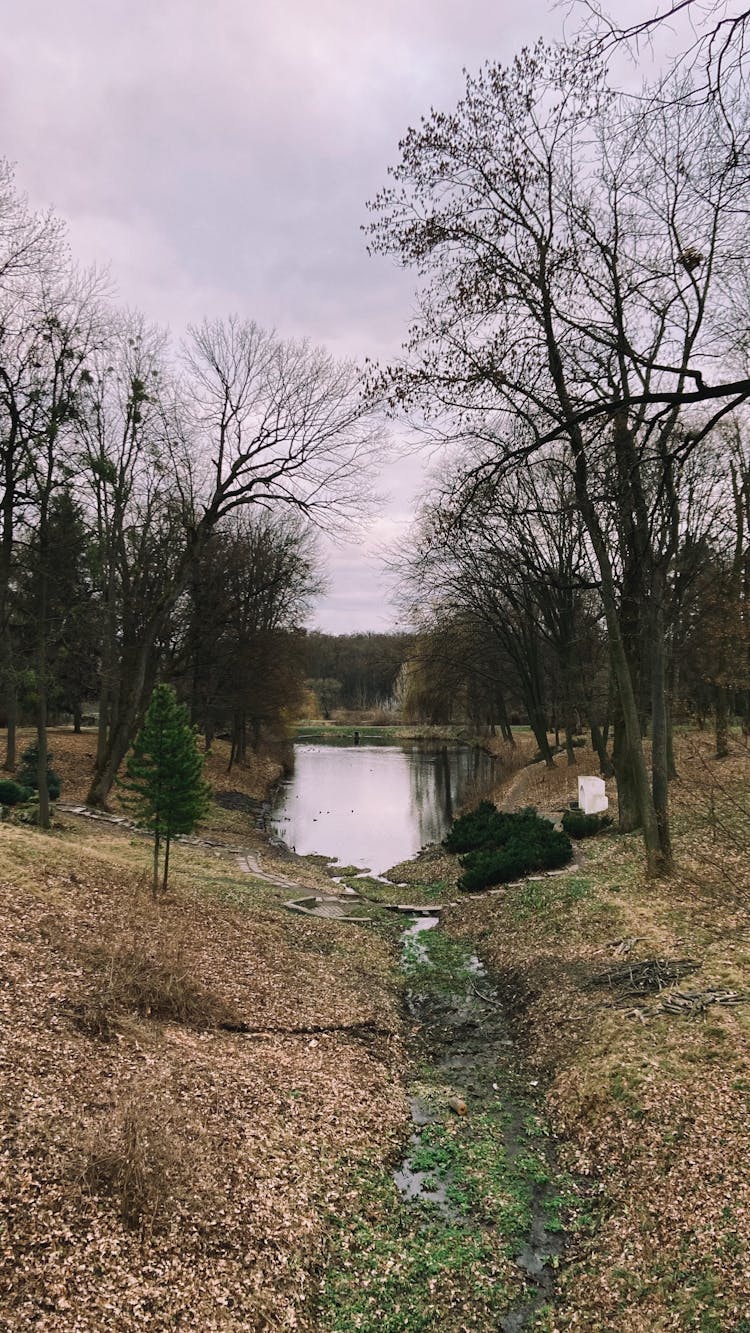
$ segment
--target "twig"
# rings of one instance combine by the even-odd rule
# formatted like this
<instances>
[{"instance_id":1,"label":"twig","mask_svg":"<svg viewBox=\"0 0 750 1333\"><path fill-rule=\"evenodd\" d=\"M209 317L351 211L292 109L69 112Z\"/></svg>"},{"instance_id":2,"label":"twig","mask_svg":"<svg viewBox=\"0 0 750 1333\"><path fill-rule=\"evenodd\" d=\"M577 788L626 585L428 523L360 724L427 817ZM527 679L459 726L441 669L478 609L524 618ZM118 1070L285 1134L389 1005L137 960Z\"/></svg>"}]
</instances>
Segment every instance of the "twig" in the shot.
<instances>
[{"instance_id":1,"label":"twig","mask_svg":"<svg viewBox=\"0 0 750 1333\"><path fill-rule=\"evenodd\" d=\"M504 1009L504 1005L496 1000L486 995L479 990L474 982L470 982L471 987L475 993L482 1001L499 1009Z\"/></svg>"}]
</instances>

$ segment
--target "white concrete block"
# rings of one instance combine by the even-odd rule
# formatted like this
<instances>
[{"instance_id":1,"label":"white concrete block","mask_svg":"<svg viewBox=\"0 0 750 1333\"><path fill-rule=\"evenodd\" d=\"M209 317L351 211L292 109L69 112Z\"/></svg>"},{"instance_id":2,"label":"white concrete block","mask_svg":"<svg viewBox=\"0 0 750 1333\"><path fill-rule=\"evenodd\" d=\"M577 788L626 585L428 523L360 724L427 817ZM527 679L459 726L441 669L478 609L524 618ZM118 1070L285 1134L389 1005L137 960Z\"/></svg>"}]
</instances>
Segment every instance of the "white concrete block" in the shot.
<instances>
[{"instance_id":1,"label":"white concrete block","mask_svg":"<svg viewBox=\"0 0 750 1333\"><path fill-rule=\"evenodd\" d=\"M587 814L604 813L608 808L608 799L605 793L605 783L603 779L592 776L583 776L578 778L578 800L581 810Z\"/></svg>"}]
</instances>

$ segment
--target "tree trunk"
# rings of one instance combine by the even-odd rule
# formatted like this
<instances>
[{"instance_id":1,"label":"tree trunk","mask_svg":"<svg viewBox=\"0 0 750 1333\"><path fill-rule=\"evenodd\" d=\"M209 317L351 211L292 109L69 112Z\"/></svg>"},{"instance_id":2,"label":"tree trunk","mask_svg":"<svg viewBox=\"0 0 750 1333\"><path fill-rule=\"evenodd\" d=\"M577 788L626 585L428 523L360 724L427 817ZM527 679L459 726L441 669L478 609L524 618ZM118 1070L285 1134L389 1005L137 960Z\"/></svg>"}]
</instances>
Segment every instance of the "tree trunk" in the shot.
<instances>
[{"instance_id":1,"label":"tree trunk","mask_svg":"<svg viewBox=\"0 0 750 1333\"><path fill-rule=\"evenodd\" d=\"M48 708L48 673L47 650L48 610L48 543L46 525L48 497L46 495L39 521L39 568L37 605L35 609L37 621L36 630L36 689L37 697L36 722L38 757L38 769L37 773L39 813L38 818L39 828L50 829L50 806L48 776L47 724Z\"/></svg>"},{"instance_id":2,"label":"tree trunk","mask_svg":"<svg viewBox=\"0 0 750 1333\"><path fill-rule=\"evenodd\" d=\"M612 762L608 753L606 739L598 724L592 721L590 724L592 746L599 758L600 770L602 777L607 778L613 776L614 770Z\"/></svg>"},{"instance_id":3,"label":"tree trunk","mask_svg":"<svg viewBox=\"0 0 750 1333\"><path fill-rule=\"evenodd\" d=\"M675 751L674 746L674 732L672 718L672 709L668 700L667 707L667 761L668 777L670 781L675 780L678 776Z\"/></svg>"},{"instance_id":4,"label":"tree trunk","mask_svg":"<svg viewBox=\"0 0 750 1333\"><path fill-rule=\"evenodd\" d=\"M144 649L139 658L131 685L125 700L121 700L117 718L110 728L103 759L98 763L86 799L87 804L106 809L108 797L120 766L125 756L136 729L136 722L142 702L147 664L148 650Z\"/></svg>"},{"instance_id":5,"label":"tree trunk","mask_svg":"<svg viewBox=\"0 0 750 1333\"><path fill-rule=\"evenodd\" d=\"M154 832L153 863L152 884L152 895L154 899L158 899L159 887L159 862L160 840L160 828L157 822Z\"/></svg>"},{"instance_id":6,"label":"tree trunk","mask_svg":"<svg viewBox=\"0 0 750 1333\"><path fill-rule=\"evenodd\" d=\"M502 736L511 746L515 745L512 729L508 717L504 695L499 689L495 695L495 706Z\"/></svg>"},{"instance_id":7,"label":"tree trunk","mask_svg":"<svg viewBox=\"0 0 750 1333\"><path fill-rule=\"evenodd\" d=\"M75 734L81 734L82 728L82 708L80 702L78 702L73 705L73 730Z\"/></svg>"},{"instance_id":8,"label":"tree trunk","mask_svg":"<svg viewBox=\"0 0 750 1333\"><path fill-rule=\"evenodd\" d=\"M715 725L716 747L716 758L726 758L729 753L729 721L728 694L725 686L717 685L715 689Z\"/></svg>"},{"instance_id":9,"label":"tree trunk","mask_svg":"<svg viewBox=\"0 0 750 1333\"><path fill-rule=\"evenodd\" d=\"M614 580L605 540L583 481L579 478L580 462L577 458L576 478L578 499L594 549L601 576L601 594L609 638L610 658L617 687L622 721L619 760L614 758L620 801L622 828L622 810L632 802L642 827L649 873L658 873L661 863L661 844L641 739L641 719L619 620ZM627 781L627 788L620 793L620 775Z\"/></svg>"},{"instance_id":10,"label":"tree trunk","mask_svg":"<svg viewBox=\"0 0 750 1333\"><path fill-rule=\"evenodd\" d=\"M612 760L617 787L619 814L619 830L623 833L632 832L641 827L641 817L638 793L637 776L623 721L616 717L614 723L614 735Z\"/></svg>"},{"instance_id":11,"label":"tree trunk","mask_svg":"<svg viewBox=\"0 0 750 1333\"><path fill-rule=\"evenodd\" d=\"M668 733L666 682L666 665L663 600L665 588L664 574L660 572L654 586L654 604L651 643L652 731L652 794L658 829L661 854L660 873L669 873L673 864L668 805L669 794Z\"/></svg>"},{"instance_id":12,"label":"tree trunk","mask_svg":"<svg viewBox=\"0 0 750 1333\"><path fill-rule=\"evenodd\" d=\"M15 675L13 674L8 681L5 694L7 731L6 736L6 753L3 768L12 773L17 765L17 720L18 708Z\"/></svg>"},{"instance_id":13,"label":"tree trunk","mask_svg":"<svg viewBox=\"0 0 750 1333\"><path fill-rule=\"evenodd\" d=\"M168 827L165 838L165 848L162 883L162 894L166 894L168 881L171 835Z\"/></svg>"},{"instance_id":14,"label":"tree trunk","mask_svg":"<svg viewBox=\"0 0 750 1333\"><path fill-rule=\"evenodd\" d=\"M546 728L546 717L541 716L536 708L527 706L530 725L538 747L540 756L548 768L554 768L554 759L550 745Z\"/></svg>"}]
</instances>

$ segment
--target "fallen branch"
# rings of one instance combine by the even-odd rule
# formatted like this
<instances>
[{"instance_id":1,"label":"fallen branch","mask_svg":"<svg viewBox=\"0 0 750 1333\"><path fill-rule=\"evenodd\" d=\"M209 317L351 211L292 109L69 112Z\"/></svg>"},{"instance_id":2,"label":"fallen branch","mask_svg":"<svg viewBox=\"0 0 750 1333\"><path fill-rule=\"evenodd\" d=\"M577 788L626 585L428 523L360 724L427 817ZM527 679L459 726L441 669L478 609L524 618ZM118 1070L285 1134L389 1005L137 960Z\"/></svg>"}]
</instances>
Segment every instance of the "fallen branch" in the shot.
<instances>
[{"instance_id":1,"label":"fallen branch","mask_svg":"<svg viewBox=\"0 0 750 1333\"><path fill-rule=\"evenodd\" d=\"M357 1034L378 1035L392 1037L398 1035L394 1030L380 1027L371 1021L364 1021L360 1023L323 1025L315 1024L292 1027L256 1027L240 1022L224 1021L217 1026L219 1030L246 1035L315 1035L339 1032Z\"/></svg>"},{"instance_id":2,"label":"fallen branch","mask_svg":"<svg viewBox=\"0 0 750 1333\"><path fill-rule=\"evenodd\" d=\"M641 1007L629 1008L622 1011L624 1017L638 1019L641 1023L661 1013L680 1014L692 1019L704 1013L709 1006L714 1005L728 1006L750 1001L750 996L733 991L720 991L688 992L675 991L668 994L651 1008Z\"/></svg>"},{"instance_id":3,"label":"fallen branch","mask_svg":"<svg viewBox=\"0 0 750 1333\"><path fill-rule=\"evenodd\" d=\"M667 960L663 959L651 959L636 963L622 965L608 970L591 978L589 983L592 987L606 985L612 988L625 987L624 996L635 996L663 990L677 981L699 969L700 964L692 959Z\"/></svg>"}]
</instances>

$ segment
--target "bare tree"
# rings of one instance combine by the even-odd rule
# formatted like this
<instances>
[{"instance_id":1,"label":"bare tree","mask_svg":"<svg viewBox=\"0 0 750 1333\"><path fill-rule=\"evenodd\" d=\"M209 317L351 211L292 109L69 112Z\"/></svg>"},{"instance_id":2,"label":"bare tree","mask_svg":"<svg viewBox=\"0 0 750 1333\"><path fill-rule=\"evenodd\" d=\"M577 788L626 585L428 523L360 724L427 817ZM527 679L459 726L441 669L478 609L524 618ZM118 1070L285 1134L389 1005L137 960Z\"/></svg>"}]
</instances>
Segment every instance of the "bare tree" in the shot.
<instances>
[{"instance_id":1,"label":"bare tree","mask_svg":"<svg viewBox=\"0 0 750 1333\"><path fill-rule=\"evenodd\" d=\"M87 363L103 336L100 302L102 284L96 273L80 274L74 271L59 276L40 292L38 308L27 308L31 379L26 394L26 411L22 418L22 429L28 447L30 500L32 506L37 556L34 602L35 634L35 683L38 767L39 823L43 829L49 826L47 735L49 678L49 590L55 554L50 540L52 508L55 496L73 473L68 459L73 424L77 418L81 391L88 375Z\"/></svg>"},{"instance_id":2,"label":"bare tree","mask_svg":"<svg viewBox=\"0 0 750 1333\"><path fill-rule=\"evenodd\" d=\"M0 500L0 699L6 714L7 742L4 767L12 771L16 764L16 676L12 627L10 617L10 593L19 518L27 501L26 486L29 465L27 419L30 407L29 396L37 393L33 372L38 349L27 331L32 308L38 308L40 287L59 269L64 269L67 263L62 225L51 214L35 215L15 187L12 169L6 161L0 158L0 485L3 491Z\"/></svg>"},{"instance_id":3,"label":"bare tree","mask_svg":"<svg viewBox=\"0 0 750 1333\"><path fill-rule=\"evenodd\" d=\"M139 576L152 569L155 582L147 602L140 598L141 613L127 672L127 693L110 724L87 800L104 805L144 705L160 639L166 634L169 619L217 525L229 515L250 506L292 510L315 524L340 527L364 511L363 475L382 436L371 406L360 389L359 374L353 365L336 361L321 349L285 340L246 321L208 322L193 330L183 349L185 376L176 390L156 388L137 371L123 380L124 395L116 415L117 449L143 464L144 449L150 479L143 502L153 509L157 527L146 525L142 514L135 533L159 533L159 550L169 552L153 561L153 554L139 549L130 563ZM156 402L158 422L144 433L144 416Z\"/></svg>"},{"instance_id":4,"label":"bare tree","mask_svg":"<svg viewBox=\"0 0 750 1333\"><path fill-rule=\"evenodd\" d=\"M670 37L670 46L677 42L677 53L669 58L669 71L688 70L691 75L691 98L709 96L723 103L728 86L745 77L747 57L747 41L750 28L750 9L724 0L670 0L656 5L653 15L633 23L623 23L599 0L574 0L567 6L572 14L583 14L582 35L590 41L597 56L610 54L616 47L631 46L636 54L658 36Z\"/></svg>"},{"instance_id":5,"label":"bare tree","mask_svg":"<svg viewBox=\"0 0 750 1333\"><path fill-rule=\"evenodd\" d=\"M674 478L675 460L750 391L748 380L731 396L724 384L722 404L689 436L676 430L683 405L704 396L709 368L734 352L719 335L726 316L726 294L743 248L748 161L746 144L713 105L670 101L638 117L607 89L603 70L576 50L549 51L541 45L520 55L510 69L492 65L467 80L465 97L452 114L435 112L404 138L393 186L374 200L371 246L415 267L421 277L420 310L402 365L387 369L379 383L397 404L423 404L436 434L483 437L491 448L476 483L505 472L557 440L564 440L571 456L576 498L597 568L621 716L618 784L637 807L651 869L669 868L671 857L667 811L663 601L680 516ZM654 791L650 792L641 738L637 680L638 640L647 637L652 647L651 676L654 735ZM617 567L628 573L630 606L645 605L650 624L648 636L621 615Z\"/></svg>"}]
</instances>

